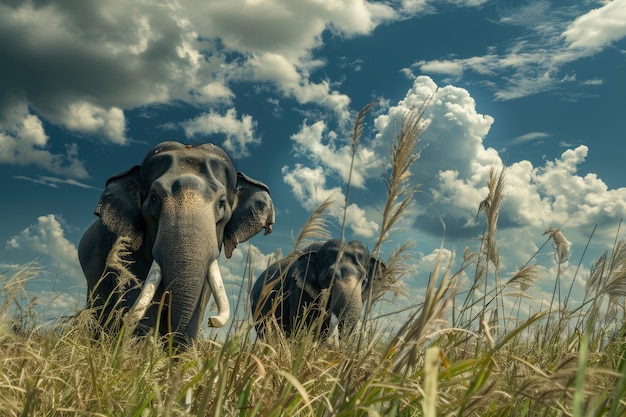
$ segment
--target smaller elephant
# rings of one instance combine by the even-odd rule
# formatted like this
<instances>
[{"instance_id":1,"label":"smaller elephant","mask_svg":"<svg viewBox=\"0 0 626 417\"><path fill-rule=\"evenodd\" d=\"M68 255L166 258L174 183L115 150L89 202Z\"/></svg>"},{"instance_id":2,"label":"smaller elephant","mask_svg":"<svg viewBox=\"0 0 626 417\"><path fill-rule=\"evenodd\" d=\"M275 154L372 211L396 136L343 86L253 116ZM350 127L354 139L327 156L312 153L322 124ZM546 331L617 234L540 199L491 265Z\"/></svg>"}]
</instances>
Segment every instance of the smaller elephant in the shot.
<instances>
[{"instance_id":1,"label":"smaller elephant","mask_svg":"<svg viewBox=\"0 0 626 417\"><path fill-rule=\"evenodd\" d=\"M273 316L287 337L294 335L301 327L311 328L319 324L319 334L323 339L332 333L331 318L336 318L340 338L345 337L353 331L360 319L373 280L384 277L386 266L382 261L370 255L366 247L360 241L345 242L333 239L326 242L315 243L300 251L295 251L283 259L273 264L258 277L253 286L250 296L253 318L258 337L264 338L267 319Z\"/></svg>"}]
</instances>

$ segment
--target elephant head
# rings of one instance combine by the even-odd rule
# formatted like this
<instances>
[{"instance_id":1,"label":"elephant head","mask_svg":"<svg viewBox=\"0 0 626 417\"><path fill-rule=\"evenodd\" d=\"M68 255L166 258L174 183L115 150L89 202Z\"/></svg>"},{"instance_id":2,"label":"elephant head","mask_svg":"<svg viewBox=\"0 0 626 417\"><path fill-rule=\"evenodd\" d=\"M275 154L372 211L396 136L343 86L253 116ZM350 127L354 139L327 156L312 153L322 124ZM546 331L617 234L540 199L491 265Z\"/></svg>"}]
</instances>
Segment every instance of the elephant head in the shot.
<instances>
[{"instance_id":1,"label":"elephant head","mask_svg":"<svg viewBox=\"0 0 626 417\"><path fill-rule=\"evenodd\" d=\"M147 155L142 164L109 179L95 212L98 218L85 233L79 245L79 258L88 282L89 298L88 307L102 308L101 322L105 323L114 311L141 322L143 328L154 327L160 320L163 331L174 331L176 341L185 342L196 338L208 299L209 293L213 294L219 313L209 319L209 326L223 326L229 317L229 306L217 263L222 246L226 256L230 257L237 243L245 241L265 228L265 234L270 233L274 218L274 207L266 185L235 171L234 164L222 149L212 144L186 146L177 142L163 142L154 147ZM139 281L139 285L120 287L107 261L112 248L121 237L127 242L129 267ZM164 308L158 309L155 304L164 299Z\"/></svg>"},{"instance_id":2,"label":"elephant head","mask_svg":"<svg viewBox=\"0 0 626 417\"><path fill-rule=\"evenodd\" d=\"M325 336L331 328L331 316L336 317L340 338L351 332L359 321L373 280L384 275L386 267L382 261L370 255L367 249L361 242L353 241L348 243L337 240L330 240L324 243L314 243L302 251L292 253L286 258L272 265L257 278L251 293L252 311L258 334L263 335L265 326L264 319L273 314L282 328L288 336L302 324L309 327L317 323L321 324L320 333Z\"/></svg>"}]
</instances>

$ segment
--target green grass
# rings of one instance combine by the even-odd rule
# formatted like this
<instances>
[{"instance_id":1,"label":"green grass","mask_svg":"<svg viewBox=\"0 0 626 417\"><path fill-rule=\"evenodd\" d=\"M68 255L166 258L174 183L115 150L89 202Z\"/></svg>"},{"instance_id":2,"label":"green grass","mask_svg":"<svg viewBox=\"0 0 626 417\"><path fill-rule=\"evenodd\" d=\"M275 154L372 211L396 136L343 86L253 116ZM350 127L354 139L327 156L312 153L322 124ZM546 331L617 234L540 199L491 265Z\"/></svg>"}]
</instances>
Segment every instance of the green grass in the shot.
<instances>
[{"instance_id":1,"label":"green grass","mask_svg":"<svg viewBox=\"0 0 626 417\"><path fill-rule=\"evenodd\" d=\"M393 332L378 327L378 320L365 320L361 331L338 344L318 342L304 331L293 341L285 339L279 331L271 332L265 341L256 340L250 324L244 322L232 327L227 337L200 340L186 352L173 353L168 339L136 339L123 334L92 337L98 326L86 311L51 328L41 326L23 291L23 283L38 273L33 264L0 275L0 415L14 416L184 416L183 404L189 388L192 394L190 415L238 416L626 416L626 323L624 318L626 289L626 242L616 241L613 249L600 255L591 266L586 296L582 306L571 307L557 295L548 309L524 318L523 292L536 281L554 282L556 295L561 277L541 276L532 259L510 278L500 268L497 237L498 209L504 196L505 172L493 169L489 183L489 197L477 205L485 216L485 230L475 253L467 249L461 267L453 270L441 257L432 271L424 300ZM407 116L392 149L391 165L387 176L388 194L379 239L373 251L377 255L395 230L416 189L410 182L409 167L418 160L419 133L423 130L422 109ZM408 253L409 242L389 255L387 276L373 286L366 318L385 293L401 291L402 277L411 273L413 260ZM325 236L325 203L305 226L293 246ZM561 262L565 253L554 230L549 233ZM514 309L505 308L504 300L514 294L516 301ZM469 285L461 287L461 274L473 277ZM249 318L248 305L236 306ZM361 130L355 128L355 148Z\"/></svg>"}]
</instances>

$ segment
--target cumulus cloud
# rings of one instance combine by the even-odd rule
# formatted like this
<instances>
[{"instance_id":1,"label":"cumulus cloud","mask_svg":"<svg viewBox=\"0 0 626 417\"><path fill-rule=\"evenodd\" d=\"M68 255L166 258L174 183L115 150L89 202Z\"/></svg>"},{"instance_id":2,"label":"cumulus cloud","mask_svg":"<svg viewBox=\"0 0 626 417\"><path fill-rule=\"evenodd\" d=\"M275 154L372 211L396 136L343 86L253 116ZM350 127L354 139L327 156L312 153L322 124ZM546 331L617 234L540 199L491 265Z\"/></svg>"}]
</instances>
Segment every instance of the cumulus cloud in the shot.
<instances>
[{"instance_id":1,"label":"cumulus cloud","mask_svg":"<svg viewBox=\"0 0 626 417\"><path fill-rule=\"evenodd\" d=\"M610 45L615 41L619 40L626 37L626 2L618 0L607 2L601 7L594 9L583 15L575 19L563 33L563 36L568 44L569 48L573 48L596 51Z\"/></svg>"},{"instance_id":2,"label":"cumulus cloud","mask_svg":"<svg viewBox=\"0 0 626 417\"><path fill-rule=\"evenodd\" d=\"M10 238L6 243L7 250L19 250L40 255L46 259L48 264L57 268L53 271L48 271L70 279L75 285L84 281L83 275L78 261L77 248L65 237L65 233L60 221L52 214L38 217L36 224L31 225L18 234Z\"/></svg>"},{"instance_id":3,"label":"cumulus cloud","mask_svg":"<svg viewBox=\"0 0 626 417\"><path fill-rule=\"evenodd\" d=\"M98 106L82 101L77 101L69 105L67 111L62 116L62 123L68 128L75 131L95 135L99 134L107 138L110 142L118 144L124 144L128 141L125 136L125 118L122 110L115 107L108 109L104 109Z\"/></svg>"},{"instance_id":4,"label":"cumulus cloud","mask_svg":"<svg viewBox=\"0 0 626 417\"><path fill-rule=\"evenodd\" d=\"M223 113L235 97L231 84L245 82L259 82L275 85L277 93L302 103L319 105L344 122L349 118L349 98L334 89L328 81L310 81L311 72L326 64L313 57L313 50L321 45L323 32L328 29L337 36L348 37L370 33L380 22L397 17L391 7L382 3L372 4L362 0L340 2L315 0L296 2L281 0L214 2L137 2L130 0L114 0L100 3L85 3L78 7L61 2L12 2L0 4L0 55L11 64L0 67L0 120L7 119L18 110L28 109L20 124L31 123L33 118L61 126L71 131L96 137L113 144L127 144L125 112L136 108L175 101L210 107L209 118ZM61 156L48 154L37 148L47 133L38 127L37 137L16 132L16 124L4 124L0 128L5 151L1 161L6 162L19 150L18 164L36 164L55 173L64 172ZM246 153L246 145L257 140L250 135L250 119L243 118L237 127L240 134L228 137L226 145L236 152ZM73 176L84 178L87 174L77 159L66 164L72 166ZM232 123L228 114L217 121Z\"/></svg>"},{"instance_id":5,"label":"cumulus cloud","mask_svg":"<svg viewBox=\"0 0 626 417\"><path fill-rule=\"evenodd\" d=\"M364 188L379 186L376 182L380 177L385 158L376 152L375 144L389 144L396 135L407 112L423 106L426 101L430 103L424 116L430 123L421 140L424 147L421 157L412 169L414 181L435 186L427 193L418 193L416 210L426 215L432 232L441 233L441 223L437 218L443 215L448 223L461 222L452 226L453 233L461 232L464 227L470 227L473 234L477 225L468 213L474 214L478 204L484 197L484 190L491 166L503 164L496 150L483 148L482 142L494 119L477 112L475 102L467 90L452 86L438 87L430 77L421 76L416 79L404 98L374 120L374 127L377 132L375 139L368 145L363 145L357 159L354 185ZM345 197L341 187L347 178L351 152L349 145L341 145L335 134L326 131L326 124L320 121L310 125L304 124L299 132L292 137L297 155L305 156L313 163L314 167L298 164L294 167L283 167L283 179L291 188L293 194L306 210L314 210L321 202L330 197L343 204ZM379 228L378 221L354 203L348 207L349 226L358 237L374 237ZM337 219L343 219L343 205L338 204L330 211ZM343 181L337 186L328 185L334 176L339 176Z\"/></svg>"},{"instance_id":6,"label":"cumulus cloud","mask_svg":"<svg viewBox=\"0 0 626 417\"><path fill-rule=\"evenodd\" d=\"M39 309L46 315L46 319L55 320L62 318L66 316L71 316L85 306L85 295L80 291L75 288L66 291L61 292L55 291L43 290L39 292L29 291L29 295L38 298L40 304Z\"/></svg>"},{"instance_id":7,"label":"cumulus cloud","mask_svg":"<svg viewBox=\"0 0 626 417\"><path fill-rule=\"evenodd\" d=\"M183 123L184 130L188 137L207 136L215 134L221 134L226 137L222 145L235 158L245 157L250 155L249 147L254 146L259 144L261 140L254 132L256 124L250 115L244 115L238 120L236 110L232 108L222 115L212 111L201 115L194 119Z\"/></svg>"},{"instance_id":8,"label":"cumulus cloud","mask_svg":"<svg viewBox=\"0 0 626 417\"><path fill-rule=\"evenodd\" d=\"M488 195L487 183L491 169L504 167L502 159L496 150L485 146L483 142L494 119L477 111L476 104L467 90L453 86L438 87L430 77L421 76L416 79L404 98L375 120L379 141L386 142L398 128L404 114L414 108L420 108L428 99L431 103L424 114L431 122L422 139L423 151L413 168L415 181L422 183L421 193L416 194L416 217L414 228L438 238L444 237L440 219L446 223L445 236L453 242L458 238L478 237L483 231L483 219L477 215L479 203ZM582 145L568 149L536 167L528 160L513 161L506 166L505 195L499 220L502 251L507 253L506 261L508 268L524 264L537 249L537 243L544 239L542 233L549 227L561 227L574 242L584 242L595 225L599 225L596 236L602 244L610 243L620 219L626 216L626 188L610 189L595 173L579 173L590 149ZM537 140L549 136L544 132L532 132L517 139L519 141ZM300 187L307 183L300 177Z\"/></svg>"},{"instance_id":9,"label":"cumulus cloud","mask_svg":"<svg viewBox=\"0 0 626 417\"><path fill-rule=\"evenodd\" d=\"M267 254L263 253L259 248L250 242L247 242L235 248L230 259L219 259L220 268L224 281L229 284L235 289L239 289L240 285L247 285L247 279L250 278L253 280L272 263L282 258L282 254L280 250Z\"/></svg>"},{"instance_id":10,"label":"cumulus cloud","mask_svg":"<svg viewBox=\"0 0 626 417\"><path fill-rule=\"evenodd\" d=\"M0 122L0 163L23 166L32 164L56 174L82 179L88 177L84 163L78 158L77 153L78 147L74 144L66 144L66 154L55 154L47 149L49 138L44 130L42 122L36 115L28 114L24 111L19 113L14 111L10 118L3 123Z\"/></svg>"},{"instance_id":11,"label":"cumulus cloud","mask_svg":"<svg viewBox=\"0 0 626 417\"><path fill-rule=\"evenodd\" d=\"M340 139L335 131L328 131L325 121L318 121L310 125L303 124L300 131L290 137L294 142L295 155L306 157L318 164L323 164L333 173L338 174L345 183L349 180L352 154L351 138ZM373 149L366 144L362 144L356 147L355 160L351 180L352 186L363 188L367 176L376 169L381 170L380 160Z\"/></svg>"},{"instance_id":12,"label":"cumulus cloud","mask_svg":"<svg viewBox=\"0 0 626 417\"><path fill-rule=\"evenodd\" d=\"M582 145L574 149L569 149L562 153L561 157L553 161L547 161L543 167L538 167L534 172L534 180L540 194L547 196L551 202L553 223L560 220L564 223L567 219L568 226L573 228L595 224L605 227L615 223L626 215L626 188L609 189L607 185L594 173L578 174L579 168L587 156L589 150L586 146Z\"/></svg>"},{"instance_id":13,"label":"cumulus cloud","mask_svg":"<svg viewBox=\"0 0 626 417\"><path fill-rule=\"evenodd\" d=\"M320 66L319 62L308 62L306 70L302 66L289 60L284 55L269 52L261 54L255 54L248 62L255 80L274 83L286 96L291 97L303 104L316 103L332 110L341 121L346 122L350 115L348 107L350 100L348 96L331 89L328 81L322 81L318 83L311 82L308 78L308 71L315 66Z\"/></svg>"},{"instance_id":14,"label":"cumulus cloud","mask_svg":"<svg viewBox=\"0 0 626 417\"><path fill-rule=\"evenodd\" d=\"M385 114L376 118L374 123L378 132L377 137L381 142L389 142L398 132L405 114L413 109L420 109L426 102L431 101L423 117L431 122L420 141L425 147L413 170L418 182L426 182L434 179L439 171L454 170L464 177L473 172L476 159L487 164L500 162L497 152L492 149L486 149L481 145L494 120L491 116L479 114L476 110L476 103L467 90L450 85L439 88L429 76L419 76L403 98Z\"/></svg>"},{"instance_id":15,"label":"cumulus cloud","mask_svg":"<svg viewBox=\"0 0 626 417\"><path fill-rule=\"evenodd\" d=\"M226 3L197 3L191 6L194 12L189 14L191 20L199 32L210 37L220 37L227 48L232 50L247 51L255 53L275 52L291 60L306 56L311 49L320 45L320 33L327 28L340 35L351 36L368 33L383 19L392 15L391 9L384 5L371 5L362 0L351 0L337 3L333 1L310 1L293 2L288 0L266 1L254 1L237 0Z\"/></svg>"},{"instance_id":16,"label":"cumulus cloud","mask_svg":"<svg viewBox=\"0 0 626 417\"><path fill-rule=\"evenodd\" d=\"M329 129L323 120L309 124L305 121L298 132L291 136L294 154L298 157L306 159L310 165L299 163L292 167L286 166L282 167L283 181L289 185L294 196L306 210L313 211L322 203L330 198L334 202L329 208L329 213L340 225L345 219L346 225L357 238L371 239L375 237L379 230L379 213L369 213L357 204L350 201L346 207L344 190L349 181L352 187L367 190L374 185L375 180L379 182L386 160L377 150L380 144L378 139L372 140L362 136L354 151L354 163L352 167L353 150L351 133L338 133Z\"/></svg>"},{"instance_id":17,"label":"cumulus cloud","mask_svg":"<svg viewBox=\"0 0 626 417\"><path fill-rule=\"evenodd\" d=\"M366 212L356 204L352 203L345 209L345 195L340 186L332 187L327 186L327 174L322 166L312 168L297 164L292 168L286 166L282 168L283 179L285 183L289 185L295 197L306 210L313 211L323 202L329 199L335 201L328 209L330 215L337 220L339 224L344 220L344 209L347 210L346 219L346 226L358 237L367 239L375 237L379 227L378 223L368 218Z\"/></svg>"}]
</instances>

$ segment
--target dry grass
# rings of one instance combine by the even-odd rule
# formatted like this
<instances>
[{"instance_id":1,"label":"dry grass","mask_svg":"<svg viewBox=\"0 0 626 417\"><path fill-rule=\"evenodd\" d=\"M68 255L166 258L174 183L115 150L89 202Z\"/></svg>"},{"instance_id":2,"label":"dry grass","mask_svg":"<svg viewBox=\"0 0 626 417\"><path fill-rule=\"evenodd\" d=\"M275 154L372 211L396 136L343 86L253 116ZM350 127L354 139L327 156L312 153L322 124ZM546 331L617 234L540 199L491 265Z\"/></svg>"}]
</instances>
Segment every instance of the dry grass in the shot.
<instances>
[{"instance_id":1,"label":"dry grass","mask_svg":"<svg viewBox=\"0 0 626 417\"><path fill-rule=\"evenodd\" d=\"M480 206L486 217L486 227L477 253L466 251L460 270L454 270L440 258L430 278L424 302L389 337L381 337L372 320L364 321L364 331L338 344L319 343L305 333L294 341L286 340L280 332L271 332L263 342L253 338L249 323L236 326L224 340L201 340L188 351L173 353L168 339L113 337L103 335L95 341L92 337L95 322L89 314L80 314L74 321L42 330L24 298L22 283L38 272L34 264L0 275L0 411L3 416L186 416L181 404L189 387L192 391L191 415L230 416L553 416L626 416L626 331L625 312L626 242L620 241L593 263L584 305L571 310L559 302L558 315L547 310L522 319L519 311L524 291L541 277L531 260L519 271L501 282L497 246L497 212L503 197L504 171L492 171L488 199ZM379 241L373 252L377 254L412 200L415 189L411 184L409 167L419 158L417 150L422 110L408 115L392 150L393 167L388 177L388 199ZM404 244L387 259L388 276L374 288L370 299L374 305L382 294L400 289L401 276L411 272L411 259ZM327 235L322 206L304 227L293 247ZM518 296L517 320L504 322L502 296ZM475 278L468 290L459 288L460 272L472 273ZM546 333L560 335L543 342Z\"/></svg>"}]
</instances>

